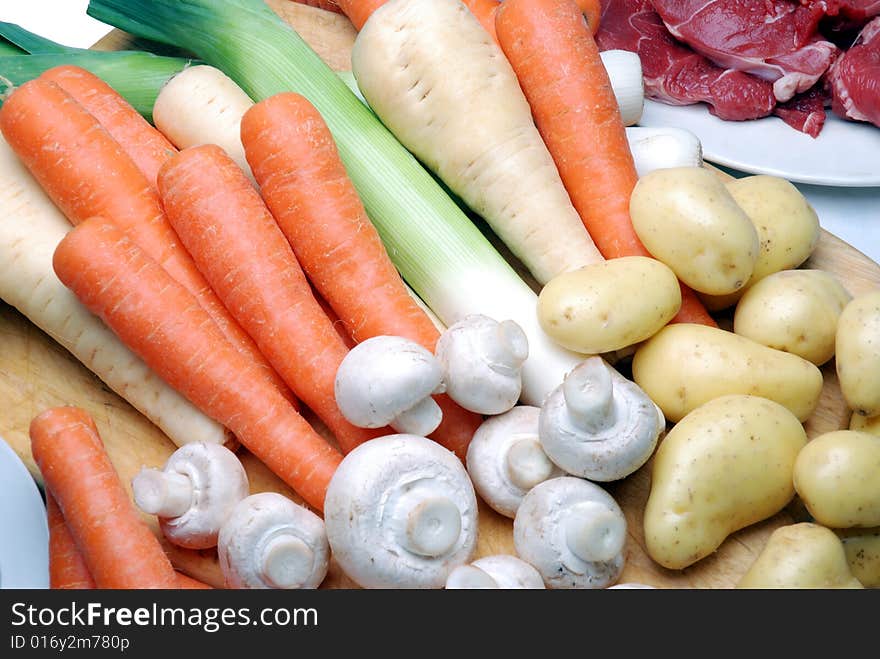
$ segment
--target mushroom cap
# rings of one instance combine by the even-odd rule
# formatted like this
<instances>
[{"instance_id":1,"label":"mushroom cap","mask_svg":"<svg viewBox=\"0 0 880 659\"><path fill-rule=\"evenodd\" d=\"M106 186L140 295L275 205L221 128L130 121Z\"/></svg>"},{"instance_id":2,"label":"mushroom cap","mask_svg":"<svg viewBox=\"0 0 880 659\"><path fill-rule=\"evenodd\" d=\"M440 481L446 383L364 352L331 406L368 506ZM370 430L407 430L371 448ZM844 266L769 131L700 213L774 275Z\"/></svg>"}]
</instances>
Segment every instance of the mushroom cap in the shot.
<instances>
[{"instance_id":1,"label":"mushroom cap","mask_svg":"<svg viewBox=\"0 0 880 659\"><path fill-rule=\"evenodd\" d=\"M459 566L450 572L446 585L446 589L545 589L542 577L535 568L524 561L514 556L500 554L483 557L467 565Z\"/></svg>"},{"instance_id":2,"label":"mushroom cap","mask_svg":"<svg viewBox=\"0 0 880 659\"><path fill-rule=\"evenodd\" d=\"M345 573L363 588L442 588L451 569L467 562L475 550L478 526L476 494L461 461L451 452L431 440L416 435L396 434L370 440L358 446L345 457L332 478L325 498L324 513L328 537L333 554Z\"/></svg>"},{"instance_id":3,"label":"mushroom cap","mask_svg":"<svg viewBox=\"0 0 880 659\"><path fill-rule=\"evenodd\" d=\"M548 459L538 439L538 422L541 409L533 406L517 406L504 413L490 418L483 422L475 433L469 445L466 457L467 470L477 492L492 509L512 519L525 495L536 483L565 474Z\"/></svg>"},{"instance_id":4,"label":"mushroom cap","mask_svg":"<svg viewBox=\"0 0 880 659\"><path fill-rule=\"evenodd\" d=\"M656 447L659 436L665 429L665 418L659 408L639 386L610 367L599 357L590 357L577 367L566 377L566 381L548 396L541 410L539 426L540 441L549 458L567 473L600 482L619 480L634 472L647 462ZM611 387L611 400L607 410L598 410L586 412L581 416L569 406L573 403L566 396L577 396L576 380L583 378L583 386ZM591 369L607 369L608 377L595 377L587 372ZM566 393L566 382L570 387Z\"/></svg>"},{"instance_id":5,"label":"mushroom cap","mask_svg":"<svg viewBox=\"0 0 880 659\"><path fill-rule=\"evenodd\" d=\"M516 514L513 529L516 552L522 559L536 568L549 588L606 588L619 578L624 566L623 546L626 534L626 522L622 511L613 498L601 487L587 480L567 476L548 480L534 487L524 498ZM603 560L585 560L581 555L585 549L603 556Z\"/></svg>"},{"instance_id":6,"label":"mushroom cap","mask_svg":"<svg viewBox=\"0 0 880 659\"><path fill-rule=\"evenodd\" d=\"M192 486L192 504L186 512L177 517L159 517L159 525L166 538L176 545L192 549L204 549L216 546L220 528L240 501L248 496L249 486L246 472L235 453L219 444L198 442L187 444L175 450L166 462L163 471L180 474L188 478Z\"/></svg>"},{"instance_id":7,"label":"mushroom cap","mask_svg":"<svg viewBox=\"0 0 880 659\"><path fill-rule=\"evenodd\" d=\"M325 577L328 569L330 552L323 521L314 513L284 496L273 491L250 495L239 503L221 529L218 541L218 558L228 587L257 589L278 588L317 588Z\"/></svg>"},{"instance_id":8,"label":"mushroom cap","mask_svg":"<svg viewBox=\"0 0 880 659\"><path fill-rule=\"evenodd\" d=\"M491 415L500 414L512 408L520 398L522 386L521 367L528 355L528 339L519 325L510 320L499 322L487 316L473 313L447 328L441 335L435 347L435 354L442 366L447 395L462 407L476 413Z\"/></svg>"},{"instance_id":9,"label":"mushroom cap","mask_svg":"<svg viewBox=\"0 0 880 659\"><path fill-rule=\"evenodd\" d=\"M608 587L608 589L656 589L656 587L651 585L634 582L626 582L613 585Z\"/></svg>"},{"instance_id":10,"label":"mushroom cap","mask_svg":"<svg viewBox=\"0 0 880 659\"><path fill-rule=\"evenodd\" d=\"M372 337L358 344L350 350L340 364L335 377L335 396L338 407L345 418L354 425L367 428L379 428L387 425L403 413L414 407L432 394L443 392L441 366L432 353L417 343L403 337L383 335Z\"/></svg>"}]
</instances>

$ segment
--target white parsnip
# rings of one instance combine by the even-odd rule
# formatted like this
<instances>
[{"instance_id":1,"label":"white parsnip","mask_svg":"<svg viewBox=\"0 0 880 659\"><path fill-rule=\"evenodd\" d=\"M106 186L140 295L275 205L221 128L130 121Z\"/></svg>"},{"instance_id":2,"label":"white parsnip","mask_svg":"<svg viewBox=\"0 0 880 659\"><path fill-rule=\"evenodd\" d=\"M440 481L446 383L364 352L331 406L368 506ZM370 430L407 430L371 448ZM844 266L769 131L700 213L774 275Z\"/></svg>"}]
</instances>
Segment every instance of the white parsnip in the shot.
<instances>
[{"instance_id":1,"label":"white parsnip","mask_svg":"<svg viewBox=\"0 0 880 659\"><path fill-rule=\"evenodd\" d=\"M352 50L352 70L366 101L391 132L492 228L541 284L555 275L603 260L571 203L555 165L532 120L530 107L504 54L465 6L456 0L391 0L375 11L359 33Z\"/></svg>"},{"instance_id":2,"label":"white parsnip","mask_svg":"<svg viewBox=\"0 0 880 659\"><path fill-rule=\"evenodd\" d=\"M221 444L231 439L231 435L225 428L199 411L182 396L164 382L122 343L97 317L92 315L58 279L53 270L52 259L56 246L71 227L65 218L23 166L5 141L0 140L0 298L16 308L32 322L72 354L111 388L157 426L177 445L198 441Z\"/></svg>"},{"instance_id":3,"label":"white parsnip","mask_svg":"<svg viewBox=\"0 0 880 659\"><path fill-rule=\"evenodd\" d=\"M240 137L240 124L242 116L253 104L252 99L231 79L219 69L206 65L198 65L185 69L170 79L158 94L153 109L153 119L156 127L179 149L210 143L217 144L238 164L251 180L255 182L246 158Z\"/></svg>"}]
</instances>

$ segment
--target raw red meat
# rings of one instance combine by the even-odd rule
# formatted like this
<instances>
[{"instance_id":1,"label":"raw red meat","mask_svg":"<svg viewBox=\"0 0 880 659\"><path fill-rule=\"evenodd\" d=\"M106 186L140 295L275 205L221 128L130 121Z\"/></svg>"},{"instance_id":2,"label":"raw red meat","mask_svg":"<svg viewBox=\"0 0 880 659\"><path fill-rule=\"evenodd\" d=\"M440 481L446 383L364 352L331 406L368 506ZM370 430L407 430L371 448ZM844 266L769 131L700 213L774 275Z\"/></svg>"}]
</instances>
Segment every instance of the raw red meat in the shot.
<instances>
[{"instance_id":1,"label":"raw red meat","mask_svg":"<svg viewBox=\"0 0 880 659\"><path fill-rule=\"evenodd\" d=\"M880 16L866 25L852 47L835 63L828 75L832 91L832 109L835 114L848 119L870 122L880 127Z\"/></svg>"},{"instance_id":2,"label":"raw red meat","mask_svg":"<svg viewBox=\"0 0 880 659\"><path fill-rule=\"evenodd\" d=\"M841 16L854 21L864 21L880 14L880 0L800 0L800 4L813 8L818 8L825 14L829 16Z\"/></svg>"},{"instance_id":3,"label":"raw red meat","mask_svg":"<svg viewBox=\"0 0 880 659\"><path fill-rule=\"evenodd\" d=\"M671 36L648 0L613 0L603 2L600 26L596 39L601 50L620 49L637 52L642 64L646 94L650 98L674 105L686 105L705 101L710 107L710 111L725 120L745 120L768 116L774 108L775 100L771 84L748 74L716 67L705 58L677 41Z\"/></svg>"},{"instance_id":4,"label":"raw red meat","mask_svg":"<svg viewBox=\"0 0 880 659\"><path fill-rule=\"evenodd\" d=\"M653 5L672 35L684 42L718 66L750 73L771 82L777 100L783 102L812 87L830 66L839 51L835 45L817 35L818 25L826 10L818 4L802 5L795 0L653 0Z\"/></svg>"},{"instance_id":5,"label":"raw red meat","mask_svg":"<svg viewBox=\"0 0 880 659\"><path fill-rule=\"evenodd\" d=\"M797 95L787 102L777 105L773 112L774 115L780 117L785 123L799 131L807 134L814 138L818 136L825 122L826 116L825 106L828 99L828 94L822 83L817 83L814 87L804 93Z\"/></svg>"}]
</instances>

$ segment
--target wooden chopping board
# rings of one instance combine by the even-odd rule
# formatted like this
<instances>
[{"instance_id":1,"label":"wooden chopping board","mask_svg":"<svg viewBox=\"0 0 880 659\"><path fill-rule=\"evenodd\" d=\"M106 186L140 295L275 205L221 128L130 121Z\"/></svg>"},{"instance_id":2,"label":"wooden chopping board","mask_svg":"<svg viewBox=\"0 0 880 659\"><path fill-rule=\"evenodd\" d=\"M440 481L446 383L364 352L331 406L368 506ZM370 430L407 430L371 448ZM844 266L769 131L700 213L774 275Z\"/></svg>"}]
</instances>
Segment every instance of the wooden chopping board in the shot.
<instances>
[{"instance_id":1,"label":"wooden chopping board","mask_svg":"<svg viewBox=\"0 0 880 659\"><path fill-rule=\"evenodd\" d=\"M75 359L11 307L0 303L0 424L0 436L12 446L39 482L40 476L29 451L28 426L33 417L47 407L66 404L80 406L93 414L112 460L126 486L142 466L161 467L175 447L165 435L109 389ZM770 533L778 527L805 518L797 501L772 518L730 536L715 554L682 571L667 570L652 562L644 548L642 514L650 486L650 463L628 478L606 487L626 512L629 531L626 547L626 566L620 582L639 582L665 588L732 588L762 549ZM339 71L350 68L350 51L356 32L345 17L284 0L269 0L268 4L290 23L330 66ZM824 230L818 248L805 266L833 272L854 296L880 287L880 265ZM809 437L848 426L849 412L841 396L832 360L821 369L826 381L818 408L805 425ZM179 569L218 587L223 586L215 551L184 551L164 541L154 519L144 515ZM514 554L511 522L481 503L478 556L500 553ZM249 453L240 452L250 478L252 492L275 490L297 499L289 489ZM129 35L115 31L95 45L99 50L138 46ZM322 587L335 588L355 587L334 563Z\"/></svg>"}]
</instances>

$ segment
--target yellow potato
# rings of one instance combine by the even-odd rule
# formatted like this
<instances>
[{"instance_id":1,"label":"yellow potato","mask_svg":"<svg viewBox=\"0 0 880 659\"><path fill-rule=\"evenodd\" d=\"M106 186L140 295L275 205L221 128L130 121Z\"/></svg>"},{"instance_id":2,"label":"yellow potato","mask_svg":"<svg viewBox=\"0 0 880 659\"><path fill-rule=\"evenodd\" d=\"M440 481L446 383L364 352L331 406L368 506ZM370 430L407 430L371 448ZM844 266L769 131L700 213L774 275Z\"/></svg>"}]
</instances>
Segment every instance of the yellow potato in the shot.
<instances>
[{"instance_id":1,"label":"yellow potato","mask_svg":"<svg viewBox=\"0 0 880 659\"><path fill-rule=\"evenodd\" d=\"M850 430L838 430L821 435L813 439L801 452L796 461L794 471L794 485L802 501L813 518L819 523L833 528L866 527L880 526L880 437L867 433Z\"/></svg>"},{"instance_id":2,"label":"yellow potato","mask_svg":"<svg viewBox=\"0 0 880 659\"><path fill-rule=\"evenodd\" d=\"M700 167L680 167L656 170L640 178L633 191L630 202L631 217L636 233L650 254L667 264L681 280L696 291L716 295L729 294L741 288L751 277L760 247L755 226L714 173Z\"/></svg>"},{"instance_id":3,"label":"yellow potato","mask_svg":"<svg viewBox=\"0 0 880 659\"><path fill-rule=\"evenodd\" d=\"M770 400L755 396L731 395L717 398L695 409L672 428L655 453L652 471L651 488L644 515L645 547L654 561L667 568L683 569L715 551L729 534L778 513L793 497L792 470L797 455L807 441L803 426L786 408Z\"/></svg>"},{"instance_id":4,"label":"yellow potato","mask_svg":"<svg viewBox=\"0 0 880 659\"><path fill-rule=\"evenodd\" d=\"M836 368L842 393L850 408L861 415L872 416L880 415L880 290L853 298L845 307L839 319L836 337Z\"/></svg>"},{"instance_id":5,"label":"yellow potato","mask_svg":"<svg viewBox=\"0 0 880 659\"><path fill-rule=\"evenodd\" d=\"M732 306L749 287L773 272L797 268L814 252L820 237L820 227L818 215L800 191L786 179L765 175L756 175L728 181L724 185L755 226L761 247L750 280L743 288L729 295L721 296L699 295L709 310L716 310Z\"/></svg>"},{"instance_id":6,"label":"yellow potato","mask_svg":"<svg viewBox=\"0 0 880 659\"><path fill-rule=\"evenodd\" d=\"M539 296L537 311L540 325L550 338L566 348L581 353L596 354L619 350L648 338L668 323L679 310L681 303L680 287L674 272L660 261L643 256L632 256L609 260L558 275L545 285Z\"/></svg>"},{"instance_id":7,"label":"yellow potato","mask_svg":"<svg viewBox=\"0 0 880 659\"><path fill-rule=\"evenodd\" d=\"M880 436L880 415L871 417L864 416L856 413L853 413L850 420L849 429L865 432L875 435Z\"/></svg>"},{"instance_id":8,"label":"yellow potato","mask_svg":"<svg viewBox=\"0 0 880 659\"><path fill-rule=\"evenodd\" d=\"M880 526L869 529L852 528L848 529L836 529L835 532L842 541L851 572L866 588L880 588Z\"/></svg>"},{"instance_id":9,"label":"yellow potato","mask_svg":"<svg viewBox=\"0 0 880 659\"><path fill-rule=\"evenodd\" d=\"M749 288L737 305L734 317L734 332L772 348L795 354L820 366L833 357L838 317L852 297L832 274L819 270L800 270L786 270L770 274Z\"/></svg>"},{"instance_id":10,"label":"yellow potato","mask_svg":"<svg viewBox=\"0 0 880 659\"><path fill-rule=\"evenodd\" d=\"M805 421L816 408L823 386L822 373L814 364L796 355L769 348L746 338L721 329L695 324L669 324L637 348L632 365L633 379L659 406L668 420L675 422L705 402L725 394L748 394L765 397L786 406L800 421Z\"/></svg>"},{"instance_id":11,"label":"yellow potato","mask_svg":"<svg viewBox=\"0 0 880 659\"><path fill-rule=\"evenodd\" d=\"M737 588L744 589L773 588L814 589L860 589L864 587L853 574L848 563L843 544L833 531L819 525L805 522L778 528L772 533L760 555L738 583Z\"/></svg>"}]
</instances>

